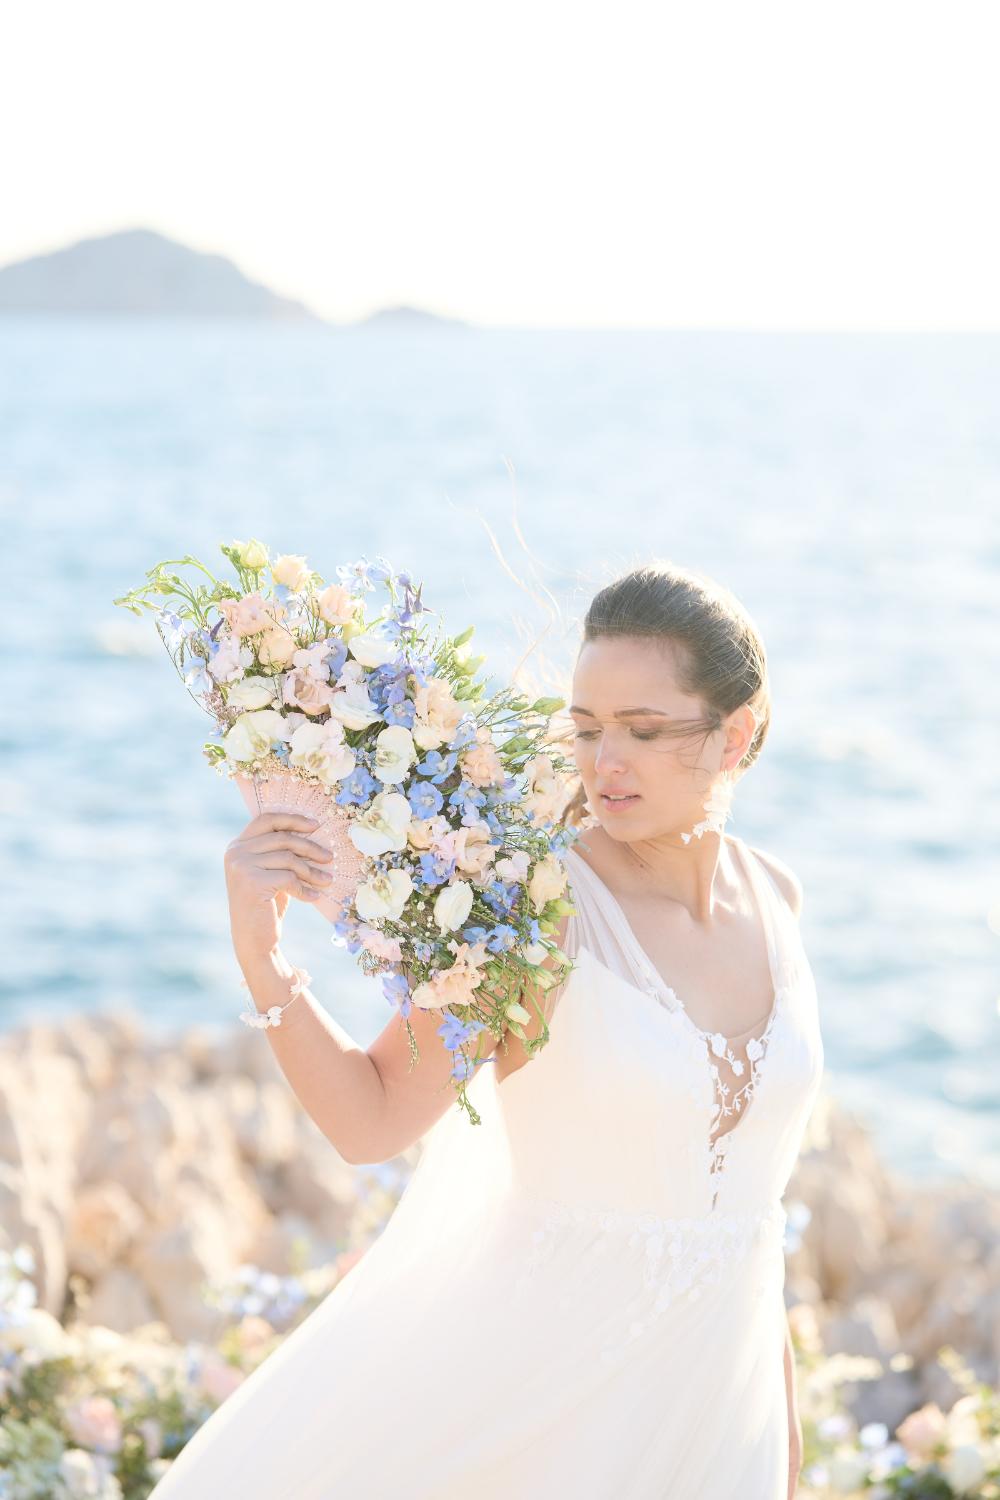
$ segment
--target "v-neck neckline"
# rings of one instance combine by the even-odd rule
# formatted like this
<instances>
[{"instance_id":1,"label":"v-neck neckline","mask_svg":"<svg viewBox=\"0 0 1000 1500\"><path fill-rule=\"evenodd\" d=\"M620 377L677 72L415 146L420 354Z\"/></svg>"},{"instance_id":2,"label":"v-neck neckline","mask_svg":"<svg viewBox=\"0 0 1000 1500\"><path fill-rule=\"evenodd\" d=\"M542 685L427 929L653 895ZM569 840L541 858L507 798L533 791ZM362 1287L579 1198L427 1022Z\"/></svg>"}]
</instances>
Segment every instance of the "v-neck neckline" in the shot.
<instances>
[{"instance_id":1,"label":"v-neck neckline","mask_svg":"<svg viewBox=\"0 0 1000 1500\"><path fill-rule=\"evenodd\" d=\"M583 857L570 845L566 853L572 853L601 889L620 920L622 931L639 965L647 974L650 982L666 1000L667 1008L676 1011L697 1035L710 1045L720 1040L728 1045L742 1042L753 1028L727 1037L719 1031L706 1030L697 1025L684 1002L673 987L666 982L637 936L620 902L604 881ZM770 897L763 884L764 876L754 868L754 861L743 840L731 835L723 835L735 848L748 879L764 933L772 991L772 1004L763 1023L756 1022L763 1029L752 1040L761 1044L770 1031L779 1008L782 987L779 982L777 944L774 915Z\"/></svg>"}]
</instances>

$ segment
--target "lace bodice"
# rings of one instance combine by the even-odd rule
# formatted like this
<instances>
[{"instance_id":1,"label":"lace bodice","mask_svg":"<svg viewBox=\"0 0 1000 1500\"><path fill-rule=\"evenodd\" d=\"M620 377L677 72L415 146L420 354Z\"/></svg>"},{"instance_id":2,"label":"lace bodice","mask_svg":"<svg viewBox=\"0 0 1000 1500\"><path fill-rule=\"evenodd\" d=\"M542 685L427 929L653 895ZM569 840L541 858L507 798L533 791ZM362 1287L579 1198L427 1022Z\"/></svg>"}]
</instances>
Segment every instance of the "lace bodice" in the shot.
<instances>
[{"instance_id":1,"label":"lace bodice","mask_svg":"<svg viewBox=\"0 0 1000 1500\"><path fill-rule=\"evenodd\" d=\"M796 1157L824 1065L815 986L793 915L765 867L741 839L731 839L754 892L766 939L773 996L770 1012L738 1038L699 1029L678 995L656 970L611 891L575 849L566 854L571 894L577 909L567 927L564 947L577 966L557 995L547 1046L497 1084L515 1173L525 1187L563 1202L589 1202L602 1211L658 1211L693 1219L712 1212L762 1209L779 1203ZM543 1134L549 1141L544 1153L537 1148Z\"/></svg>"}]
</instances>

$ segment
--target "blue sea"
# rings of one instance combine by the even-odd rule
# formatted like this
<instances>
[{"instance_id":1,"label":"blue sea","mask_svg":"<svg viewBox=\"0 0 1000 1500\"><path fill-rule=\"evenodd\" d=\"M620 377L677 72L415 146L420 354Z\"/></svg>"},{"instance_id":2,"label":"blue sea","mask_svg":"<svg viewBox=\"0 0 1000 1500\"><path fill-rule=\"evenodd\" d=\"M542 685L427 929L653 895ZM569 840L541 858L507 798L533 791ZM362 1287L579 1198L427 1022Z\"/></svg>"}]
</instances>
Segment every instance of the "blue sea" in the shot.
<instances>
[{"instance_id":1,"label":"blue sea","mask_svg":"<svg viewBox=\"0 0 1000 1500\"><path fill-rule=\"evenodd\" d=\"M236 790L209 768L199 749L212 725L181 685L152 625L111 604L159 560L191 553L224 570L219 543L257 535L275 551L301 552L330 580L337 564L382 555L414 576L453 632L470 624L498 685L530 650L535 671L570 671L588 597L617 572L646 557L666 558L717 577L743 600L766 640L775 706L761 760L738 785L731 830L791 864L806 889L802 929L819 988L829 1090L873 1129L880 1148L898 1170L923 1179L958 1175L1000 1185L1000 338L994 336L613 332L293 327L219 323L9 318L0 322L0 496L6 541L1 796L6 915L0 1027L126 1007L162 1034L192 1023L233 1026L244 995L229 940L222 853L248 819ZM363 1046L392 1016L379 984L363 977L317 913L293 902L283 948L314 975L317 996Z\"/></svg>"}]
</instances>

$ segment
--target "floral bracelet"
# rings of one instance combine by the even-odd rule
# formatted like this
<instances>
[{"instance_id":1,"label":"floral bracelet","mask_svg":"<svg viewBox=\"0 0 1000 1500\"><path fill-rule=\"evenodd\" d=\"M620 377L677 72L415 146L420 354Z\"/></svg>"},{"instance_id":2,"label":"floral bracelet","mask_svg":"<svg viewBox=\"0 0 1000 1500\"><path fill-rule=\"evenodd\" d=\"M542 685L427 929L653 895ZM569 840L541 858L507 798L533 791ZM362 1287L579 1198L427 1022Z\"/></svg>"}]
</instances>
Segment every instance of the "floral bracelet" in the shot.
<instances>
[{"instance_id":1,"label":"floral bracelet","mask_svg":"<svg viewBox=\"0 0 1000 1500\"><path fill-rule=\"evenodd\" d=\"M240 1013L239 1019L249 1026L264 1029L272 1026L276 1027L281 1025L283 1013L312 981L312 976L303 968L293 966L292 982L290 988L290 998L284 1006L273 1006L263 1013L252 1008ZM241 983L244 988L250 988L244 978Z\"/></svg>"}]
</instances>

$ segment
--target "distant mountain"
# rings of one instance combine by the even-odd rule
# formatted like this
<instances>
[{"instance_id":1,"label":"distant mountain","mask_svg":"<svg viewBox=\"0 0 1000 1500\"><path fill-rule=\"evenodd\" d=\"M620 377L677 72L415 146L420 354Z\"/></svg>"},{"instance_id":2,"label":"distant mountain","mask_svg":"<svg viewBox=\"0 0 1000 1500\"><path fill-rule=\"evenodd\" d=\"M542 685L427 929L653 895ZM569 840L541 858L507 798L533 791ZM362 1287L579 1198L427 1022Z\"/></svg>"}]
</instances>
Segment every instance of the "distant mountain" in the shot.
<instances>
[{"instance_id":1,"label":"distant mountain","mask_svg":"<svg viewBox=\"0 0 1000 1500\"><path fill-rule=\"evenodd\" d=\"M359 321L359 326L387 325L416 327L428 324L447 325L457 327L468 327L466 320L440 316L408 305L397 305L378 311Z\"/></svg>"},{"instance_id":2,"label":"distant mountain","mask_svg":"<svg viewBox=\"0 0 1000 1500\"><path fill-rule=\"evenodd\" d=\"M137 228L77 242L61 250L25 259L0 269L0 313L52 313L180 315L324 322L300 302L285 298L248 279L232 261L220 255L201 253L148 229Z\"/></svg>"}]
</instances>

